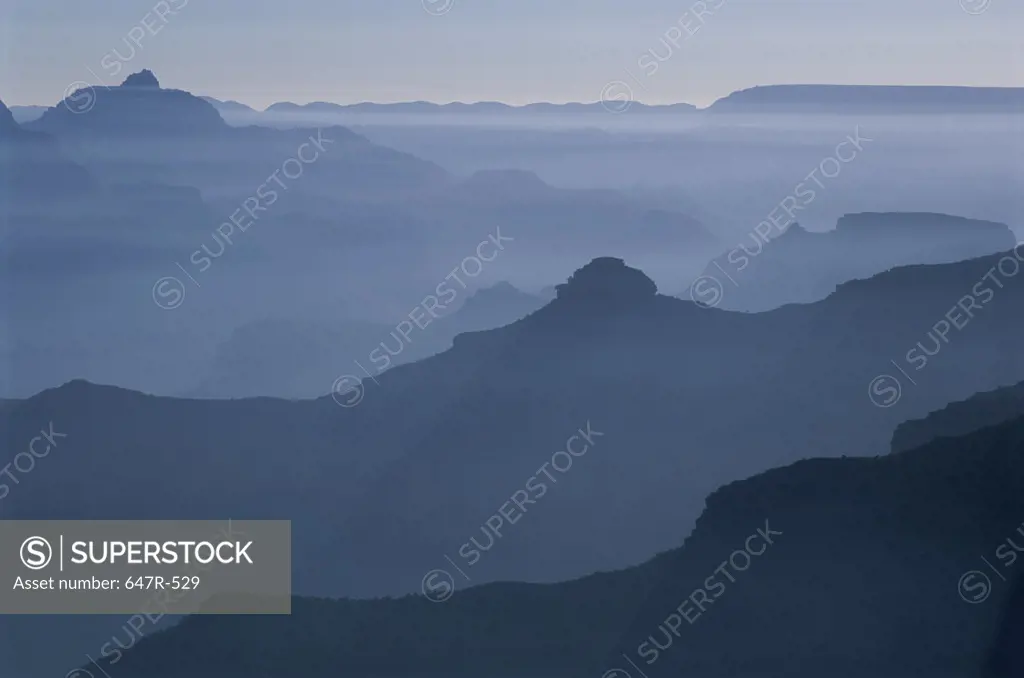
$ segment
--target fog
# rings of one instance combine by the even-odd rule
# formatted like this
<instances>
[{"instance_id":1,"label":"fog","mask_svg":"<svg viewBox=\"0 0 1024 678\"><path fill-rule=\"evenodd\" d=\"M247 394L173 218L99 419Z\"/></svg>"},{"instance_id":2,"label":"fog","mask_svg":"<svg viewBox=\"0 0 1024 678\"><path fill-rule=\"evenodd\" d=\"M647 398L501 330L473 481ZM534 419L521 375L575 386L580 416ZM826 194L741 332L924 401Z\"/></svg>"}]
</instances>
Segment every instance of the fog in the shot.
<instances>
[{"instance_id":1,"label":"fog","mask_svg":"<svg viewBox=\"0 0 1024 678\"><path fill-rule=\"evenodd\" d=\"M0 657L18 678L77 673L83 655L107 676L458 674L453 655L473 658L483 675L620 675L622 658L697 676L829 675L851 657L850 677L911 665L906 675L975 675L1003 614L997 605L971 618L974 590L955 577L1023 516L1019 444L1023 437L1020 277L1024 117L1012 107L901 112L882 106L794 113L597 104L411 113L418 103L354 111L331 105L258 112L163 87L146 70L107 90L80 89L32 119L0 110L3 261L0 270L0 411L10 459L0 511L5 520L291 520L289 617L196 617L182 607L126 627L118 617L0 617ZM737 554L757 565L744 585L715 578ZM42 457L30 446L47 424L67 433ZM709 618L684 641L680 630L688 600ZM673 641L706 651L670 654Z\"/></svg>"}]
</instances>

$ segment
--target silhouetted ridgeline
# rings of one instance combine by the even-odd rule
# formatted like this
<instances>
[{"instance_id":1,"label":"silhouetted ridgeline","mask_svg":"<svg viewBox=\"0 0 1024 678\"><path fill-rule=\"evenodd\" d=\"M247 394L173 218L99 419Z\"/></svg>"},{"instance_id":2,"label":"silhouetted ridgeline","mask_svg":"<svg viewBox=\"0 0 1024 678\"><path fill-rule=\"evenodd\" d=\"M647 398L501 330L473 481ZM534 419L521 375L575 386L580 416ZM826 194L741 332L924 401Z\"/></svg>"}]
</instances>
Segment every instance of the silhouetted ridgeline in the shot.
<instances>
[{"instance_id":1,"label":"silhouetted ridgeline","mask_svg":"<svg viewBox=\"0 0 1024 678\"><path fill-rule=\"evenodd\" d=\"M19 129L19 127L12 113L2 101L0 101L0 133L5 134L9 134Z\"/></svg>"},{"instance_id":2,"label":"silhouetted ridgeline","mask_svg":"<svg viewBox=\"0 0 1024 678\"><path fill-rule=\"evenodd\" d=\"M523 292L505 281L480 290L467 298L465 303L461 305L453 318L456 329L455 334L471 331L478 331L500 327L509 324L526 316L544 306L548 299L540 295Z\"/></svg>"},{"instance_id":3,"label":"silhouetted ridgeline","mask_svg":"<svg viewBox=\"0 0 1024 678\"><path fill-rule=\"evenodd\" d=\"M645 253L679 251L692 262L704 261L723 246L701 223L684 213L615 190L569 189L552 186L526 170L489 170L458 178L434 163L374 143L342 126L291 130L228 126L209 102L180 90L163 89L153 73L141 70L116 87L78 89L23 128L1 115L0 172L11 178L0 209L9 212L0 284L17 292L8 299L9 338L0 347L7 373L0 383L0 396L24 397L79 377L161 395L244 396L308 396L326 391L340 366L353 364L347 347L366 355L408 310L394 307L434 286L441 266L461 262L471 246L499 227L512 245L472 286L515 276L537 276L538 284L560 279L573 266L609 252L639 260ZM186 313L202 313L188 322L139 310L159 280L168 285L175 280L189 285ZM259 346L247 346L227 360L224 355L254 322L277 329L265 344L290 353L311 348L302 358L267 361ZM482 326L452 327L441 342L417 342L402 358L420 357L446 348L453 332ZM318 318L327 318L321 336L297 341L288 327L315 325ZM74 318L75 333L50 331L52 317ZM391 325L365 332L368 314ZM391 281L388 285L364 285L370 275ZM336 352L330 351L331 333L341 336Z\"/></svg>"},{"instance_id":4,"label":"silhouetted ridgeline","mask_svg":"<svg viewBox=\"0 0 1024 678\"><path fill-rule=\"evenodd\" d=\"M1020 277L988 280L1001 255L951 264L908 267L847 283L824 301L757 314L727 312L656 294L653 283L617 259L601 258L577 271L547 306L503 328L459 335L450 351L391 369L367 383L359 406L342 408L330 397L296 402L268 399L204 401L157 397L76 381L12 405L3 434L9 450L17 450L50 420L73 439L76 451L32 477L32 492L12 493L0 507L6 518L199 518L226 514L251 518L287 515L295 521L293 571L301 590L334 597L403 594L417 589L422 575L458 552L508 497L510 483L525 482L574 430L588 422L605 434L596 450L576 462L541 504L471 568L474 583L505 580L551 582L630 565L676 545L700 512L701 498L725 483L805 458L888 453L896 425L1010 380L1024 382L1024 359L1016 349L1022 333ZM900 360L917 385L904 381L901 399L889 408L876 407L867 386L879 374L896 373L892 360ZM972 289L983 306L943 343L932 328ZM80 482L98 467L107 468L104 493ZM920 344L932 351L923 367L904 358ZM324 375L325 392L338 373ZM203 468L202 474L181 474L188 467Z\"/></svg>"},{"instance_id":5,"label":"silhouetted ridgeline","mask_svg":"<svg viewBox=\"0 0 1024 678\"><path fill-rule=\"evenodd\" d=\"M254 115L260 112L245 104L231 100L220 100L213 97L205 96L201 96L200 98L214 106L223 116L232 114L239 115Z\"/></svg>"},{"instance_id":6,"label":"silhouetted ridgeline","mask_svg":"<svg viewBox=\"0 0 1024 678\"><path fill-rule=\"evenodd\" d=\"M609 104L600 102L559 104L544 102L533 103L521 106L514 106L498 102L477 102L469 103L457 102L442 104L419 101L383 104L368 102L353 104L338 104L326 102L314 102L306 104L297 104L290 102L279 102L267 107L263 113L268 114L294 116L356 116L377 115L442 117L458 115L466 117L524 119L576 117L581 116L601 116L606 119L610 114ZM690 104L647 105L633 101L628 108L620 113L632 116L675 116L695 113L698 109ZM234 117L241 121L241 114L249 114L237 107L236 102L219 102L208 98L230 121Z\"/></svg>"},{"instance_id":7,"label":"silhouetted ridgeline","mask_svg":"<svg viewBox=\"0 0 1024 678\"><path fill-rule=\"evenodd\" d=\"M735 310L763 311L789 303L804 303L824 298L843 282L870 277L893 268L918 264L948 263L979 257L1013 248L1016 242L1013 232L1004 224L940 214L918 213L861 213L846 215L839 219L835 229L827 232L808 232L796 223L783 228L749 233L731 249L713 259L704 270L704 276L711 276L722 284L721 307ZM694 289L697 301L710 301L701 298L704 287ZM683 298L690 298L691 292L687 291ZM780 219L786 216L779 210Z\"/></svg>"},{"instance_id":8,"label":"silhouetted ridgeline","mask_svg":"<svg viewBox=\"0 0 1024 678\"><path fill-rule=\"evenodd\" d=\"M994 577L990 598L982 604L967 604L958 593L959 577L988 557L1010 575L1024 564L991 555L1024 521L1024 418L957 438L940 440L902 455L857 459L813 459L729 485L713 493L685 545L636 567L555 585L493 584L458 592L448 601L435 603L419 596L371 601L295 600L292 617L191 617L178 627L142 641L109 670L127 678L272 675L333 676L341 672L357 675L598 676L613 668L639 678L623 653L653 678L683 675L892 676L978 676L1010 587ZM745 547L752 557L734 558ZM669 617L680 608L686 620Z\"/></svg>"},{"instance_id":9,"label":"silhouetted ridgeline","mask_svg":"<svg viewBox=\"0 0 1024 678\"><path fill-rule=\"evenodd\" d=\"M1000 88L932 86L809 85L772 85L755 87L735 92L715 102L708 110L714 113L779 113L808 114L821 113L844 114L895 114L916 113L920 114L981 113L1024 113L1024 88Z\"/></svg>"},{"instance_id":10,"label":"silhouetted ridgeline","mask_svg":"<svg viewBox=\"0 0 1024 678\"><path fill-rule=\"evenodd\" d=\"M449 224L468 226L497 220L508 233L514 232L519 239L517 248L530 247L543 241L543 253L563 252L574 257L610 250L625 255L638 251L657 249L680 252L690 257L709 257L721 247L722 242L701 223L689 215L673 210L651 209L645 203L618 191L598 189L565 189L548 185L533 172L521 170L482 170L436 194L423 197L411 205L420 213L434 215Z\"/></svg>"},{"instance_id":11,"label":"silhouetted ridgeline","mask_svg":"<svg viewBox=\"0 0 1024 678\"><path fill-rule=\"evenodd\" d=\"M24 129L16 122L10 110L0 100L0 173L4 198L1 208L5 211L26 202L39 200L48 201L80 198L95 188L95 184L85 169L69 160L49 135Z\"/></svg>"},{"instance_id":12,"label":"silhouetted ridgeline","mask_svg":"<svg viewBox=\"0 0 1024 678\"><path fill-rule=\"evenodd\" d=\"M47 106L28 105L30 106L13 106L9 107L15 121L21 124L37 119L47 110Z\"/></svg>"},{"instance_id":13,"label":"silhouetted ridgeline","mask_svg":"<svg viewBox=\"0 0 1024 678\"><path fill-rule=\"evenodd\" d=\"M951 403L938 411L930 413L924 418L907 421L899 425L893 435L892 452L900 452L915 448L938 438L959 436L971 431L1001 423L1024 415L1024 382L1016 385L977 394L964 401Z\"/></svg>"},{"instance_id":14,"label":"silhouetted ridgeline","mask_svg":"<svg viewBox=\"0 0 1024 678\"><path fill-rule=\"evenodd\" d=\"M215 133L223 130L226 126L215 109L207 103L185 91L162 88L152 71L144 70L128 76L120 86L109 88L83 88L71 93L66 99L49 109L37 120L26 124L26 128L35 129L63 136L77 136L94 135L124 137L139 135L166 135Z\"/></svg>"},{"instance_id":15,"label":"silhouetted ridgeline","mask_svg":"<svg viewBox=\"0 0 1024 678\"><path fill-rule=\"evenodd\" d=\"M129 76L120 86L109 88L84 88L76 91L24 127L51 134L105 179L115 181L147 181L191 185L213 194L230 188L249 196L283 160L296 155L299 146L310 141L310 130L280 130L258 127L230 127L211 104L187 92L161 88L156 77L148 70ZM318 171L304 172L303 190L334 197L351 196L395 195L434 188L447 181L447 173L435 164L375 144L341 126L326 126L315 136L322 146L314 161ZM311 150L304 157L314 157Z\"/></svg>"},{"instance_id":16,"label":"silhouetted ridgeline","mask_svg":"<svg viewBox=\"0 0 1024 678\"><path fill-rule=\"evenodd\" d=\"M767 85L736 91L718 100L706 109L698 109L690 104L648 105L635 101L623 110L615 109L618 114L631 116L685 116L702 113L887 114L1020 113L1024 110L1024 88L997 88L940 86L805 85ZM260 112L241 103L202 97L217 108L228 121L240 123L258 120L265 114L295 116L343 116L374 115L500 117L519 119L589 115L610 116L608 106L618 103L535 103L523 106L513 106L498 102L453 103L443 104L424 102L338 104L327 102L300 104L279 101Z\"/></svg>"},{"instance_id":17,"label":"silhouetted ridgeline","mask_svg":"<svg viewBox=\"0 0 1024 678\"><path fill-rule=\"evenodd\" d=\"M32 2L11 14L0 35L49 46L42 59L91 43L66 80L14 49L26 72L0 86L5 101L48 105L0 107L0 523L216 520L232 542L240 521L287 521L288 598L226 594L237 605L288 603L289 615L216 615L206 575L191 596L154 596L139 614L0 615L0 678L1024 678L1024 82L1008 36L1024 0L943 0L928 12L837 0L725 0L515 3L432 0L267 4L201 0L170 24L189 0L151 0L132 17L121 0L43 20ZM68 571L60 543L28 538L18 566ZM791 84L813 67L831 82L889 82L893 85L755 84L766 74ZM42 586L23 570L17 588L100 589L100 580ZM699 79L703 106L671 102ZM86 554L117 566L119 550L95 543ZM185 549L187 575L208 549ZM911 70L929 85L896 84ZM163 82L150 67L174 62Z\"/></svg>"},{"instance_id":18,"label":"silhouetted ridgeline","mask_svg":"<svg viewBox=\"0 0 1024 678\"><path fill-rule=\"evenodd\" d=\"M520 291L507 282L481 289L468 296L458 309L441 316L443 321L426 325L409 343L393 336L395 325L326 318L317 322L279 321L261 321L249 323L237 329L218 348L207 377L187 396L204 398L234 398L272 395L283 398L313 398L324 394L324 374L330 374L347 365L357 369L354 361L367 362L371 351L379 358L387 356L389 366L415 361L448 350L457 334L501 327L522 318L543 306L547 299Z\"/></svg>"},{"instance_id":19,"label":"silhouetted ridgeline","mask_svg":"<svg viewBox=\"0 0 1024 678\"><path fill-rule=\"evenodd\" d=\"M706 109L699 109L690 104L648 105L635 101L617 114L631 117L670 116L689 116L702 113L883 114L1016 113L1024 112L1024 88L1003 88L936 86L810 85L764 85L737 91L719 99ZM296 103L278 102L261 111L240 102L202 96L229 122L235 124L252 124L272 120L274 116L302 117L415 116L437 117L458 115L467 117L524 119L594 115L608 118L610 114L607 103L534 103L523 106L514 106L498 102L448 103L419 102L338 104L328 102ZM46 108L39 106L18 106L17 115L23 123L37 119Z\"/></svg>"}]
</instances>

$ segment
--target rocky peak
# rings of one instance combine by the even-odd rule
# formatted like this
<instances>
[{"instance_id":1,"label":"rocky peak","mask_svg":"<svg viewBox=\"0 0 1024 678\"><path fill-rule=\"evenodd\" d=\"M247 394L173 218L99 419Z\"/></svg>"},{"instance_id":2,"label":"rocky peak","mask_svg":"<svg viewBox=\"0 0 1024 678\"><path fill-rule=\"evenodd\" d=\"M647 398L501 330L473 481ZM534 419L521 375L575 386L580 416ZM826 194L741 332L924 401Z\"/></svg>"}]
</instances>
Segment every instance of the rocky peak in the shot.
<instances>
[{"instance_id":1,"label":"rocky peak","mask_svg":"<svg viewBox=\"0 0 1024 678\"><path fill-rule=\"evenodd\" d=\"M160 89L160 85L158 80L154 74L148 68L141 71L130 75L122 82L121 87L130 88L139 88Z\"/></svg>"},{"instance_id":2,"label":"rocky peak","mask_svg":"<svg viewBox=\"0 0 1024 678\"><path fill-rule=\"evenodd\" d=\"M622 259L610 257L601 257L593 260L575 272L566 283L556 286L556 295L558 300L586 300L595 302L626 303L650 299L657 294L657 286L649 277L640 270L627 266Z\"/></svg>"}]
</instances>

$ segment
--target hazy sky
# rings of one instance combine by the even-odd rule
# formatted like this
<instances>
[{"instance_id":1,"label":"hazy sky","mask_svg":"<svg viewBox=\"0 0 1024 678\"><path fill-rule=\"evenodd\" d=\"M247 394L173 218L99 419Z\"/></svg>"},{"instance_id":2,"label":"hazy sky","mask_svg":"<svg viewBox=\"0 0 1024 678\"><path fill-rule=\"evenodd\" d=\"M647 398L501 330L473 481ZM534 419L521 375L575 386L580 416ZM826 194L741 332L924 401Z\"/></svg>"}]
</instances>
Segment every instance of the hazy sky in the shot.
<instances>
[{"instance_id":1,"label":"hazy sky","mask_svg":"<svg viewBox=\"0 0 1024 678\"><path fill-rule=\"evenodd\" d=\"M656 103L683 101L704 105L739 88L776 83L946 84L1024 86L1024 0L706 0L707 7L719 7L700 24L690 13L694 0L207 0L165 0L178 13L161 22L152 11L157 0L0 0L0 98L10 104L54 104L73 81L113 85L131 71L152 68L164 85L263 107L279 100L310 102L499 100L519 104L535 101L595 101L610 81L628 82L638 100ZM654 57L649 50L665 59L652 74ZM146 14L154 34L140 26ZM679 43L661 42L667 33Z\"/></svg>"}]
</instances>

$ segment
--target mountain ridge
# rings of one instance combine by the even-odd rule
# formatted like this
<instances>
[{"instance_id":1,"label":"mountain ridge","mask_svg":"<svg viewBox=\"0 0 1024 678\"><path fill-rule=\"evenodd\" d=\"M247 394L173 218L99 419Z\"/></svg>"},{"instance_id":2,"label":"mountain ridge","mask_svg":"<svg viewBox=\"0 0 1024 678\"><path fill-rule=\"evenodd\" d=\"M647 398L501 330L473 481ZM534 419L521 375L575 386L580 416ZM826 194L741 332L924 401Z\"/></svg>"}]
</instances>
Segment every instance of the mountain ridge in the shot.
<instances>
[{"instance_id":1,"label":"mountain ridge","mask_svg":"<svg viewBox=\"0 0 1024 678\"><path fill-rule=\"evenodd\" d=\"M788 303L808 303L825 297L840 285L852 280L867 278L890 269L918 264L947 263L970 259L1013 248L1017 241L1012 229L1006 224L939 213L919 212L864 212L842 215L832 230L809 232L793 221L779 233L772 230L750 232L736 247L716 257L706 266L699 280L711 278L722 283L721 295L716 300L732 310L763 311ZM708 290L695 283L684 297L692 293L695 300Z\"/></svg>"},{"instance_id":2,"label":"mountain ridge","mask_svg":"<svg viewBox=\"0 0 1024 678\"><path fill-rule=\"evenodd\" d=\"M473 520L508 492L509 478L530 478L550 448L588 421L607 435L542 507L546 520L531 523L528 552L502 543L500 553L474 566L473 581L517 580L546 582L629 565L678 541L678 525L652 525L641 531L626 528L668 511L685 525L699 514L698 502L717 486L802 457L888 453L896 425L1008 380L1024 381L1024 362L1011 351L1022 331L1021 319L1005 310L1024 300L1020 287L1007 283L952 344L931 357L896 407L875 407L867 385L925 337L938 318L1000 261L995 255L965 262L898 269L842 286L825 300L759 314L728 312L657 294L648 276L614 258L592 261L548 305L502 328L458 335L449 350L424 360L394 367L361 383L356 407L342 407L329 394L314 400L173 400L122 393L114 400L79 384L10 405L6 435L12 449L45 418L63 422L80 451L34 481L33 494L18 494L0 507L11 518L61 511L82 519L113 517L145 496L147 517L258 513L287 509L296 521L294 572L307 591L336 595L388 595L405 592L444 553L453 551L479 527ZM217 469L192 482L226 488L217 494L149 486L140 479L168 473L191 460ZM99 463L117 469L118 504L94 495L75 480ZM285 486L274 471L282 444L299 452ZM348 553L329 574L312 556ZM794 410L815 418L811 428L790 420ZM131 430L116 425L127 417L139 425ZM593 501L615 490L616 502ZM957 368L964 360L977 366L969 373ZM458 471L439 478L438 466ZM324 390L335 376L324 374Z\"/></svg>"},{"instance_id":3,"label":"mountain ridge","mask_svg":"<svg viewBox=\"0 0 1024 678\"><path fill-rule=\"evenodd\" d=\"M716 113L835 113L852 114L865 112L894 113L964 113L1005 112L1018 114L1024 112L1024 88L914 85L836 85L795 84L757 86L737 91L717 100L705 110Z\"/></svg>"},{"instance_id":4,"label":"mountain ridge","mask_svg":"<svg viewBox=\"0 0 1024 678\"><path fill-rule=\"evenodd\" d=\"M436 164L374 143L341 125L288 129L277 129L259 126L235 127L228 125L214 106L186 91L161 88L155 74L145 70L129 75L120 86L108 88L82 88L68 95L61 104L48 109L39 119L25 124L25 129L48 133L108 183L141 182L192 185L206 191L234 191L247 196L270 179L253 167L282 172L282 163L290 160L298 166L304 189L330 196L373 197L386 190L400 193L433 190L451 181L447 171ZM307 153L301 162L295 157L300 148L316 151ZM318 166L305 173L303 167L314 163ZM277 178L283 193L286 185Z\"/></svg>"},{"instance_id":5,"label":"mountain ridge","mask_svg":"<svg viewBox=\"0 0 1024 678\"><path fill-rule=\"evenodd\" d=\"M268 667L317 678L339 669L381 675L450 673L451 656L461 657L468 668L455 674L593 676L613 670L631 677L626 658L658 676L731 667L739 675L754 675L768 666L789 676L814 676L831 666L831 675L851 678L899 664L906 675L977 675L998 625L1000 604L1008 598L1008 586L996 590L991 602L977 609L950 593L958 575L1013 530L1024 510L1023 417L953 439L938 440L898 456L849 459L807 459L722 486L707 497L701 517L683 543L636 566L549 585L504 583L473 587L435 603L421 596L364 601L294 598L291 617L233 618L190 617L179 626L144 639L123 655L125 676L141 676L160 667L161 675L176 678L206 670L230 678ZM716 577L715 564L733 549L751 548L751 537L761 544L742 571ZM709 607L690 605L673 638L664 625L677 603L694 599L694 588L704 591ZM876 589L867 597L855 583L876 580ZM890 596L901 591L902 612L894 615ZM957 474L965 468L978 469L966 483ZM827 615L834 609L847 610L840 620ZM883 571L890 575L881 582L872 578ZM273 648L253 639L274 639Z\"/></svg>"},{"instance_id":6,"label":"mountain ridge","mask_svg":"<svg viewBox=\"0 0 1024 678\"><path fill-rule=\"evenodd\" d=\"M1024 87L981 87L961 85L786 84L767 84L740 89L720 97L704 108L685 102L654 104L632 101L625 112L655 114L677 113L804 112L817 108L823 112L857 112L857 108L886 108L908 112L983 112L990 109L1019 113L1024 102ZM387 103L367 101L348 103L320 101L301 103L278 101L261 109L241 102L205 95L199 97L225 113L256 115L269 112L292 113L396 113L413 114L458 113L501 114L609 112L603 102L533 102L525 104L512 104L496 101L454 102L408 101ZM48 107L36 105L14 106L28 116ZM796 95L813 95L810 99Z\"/></svg>"}]
</instances>

